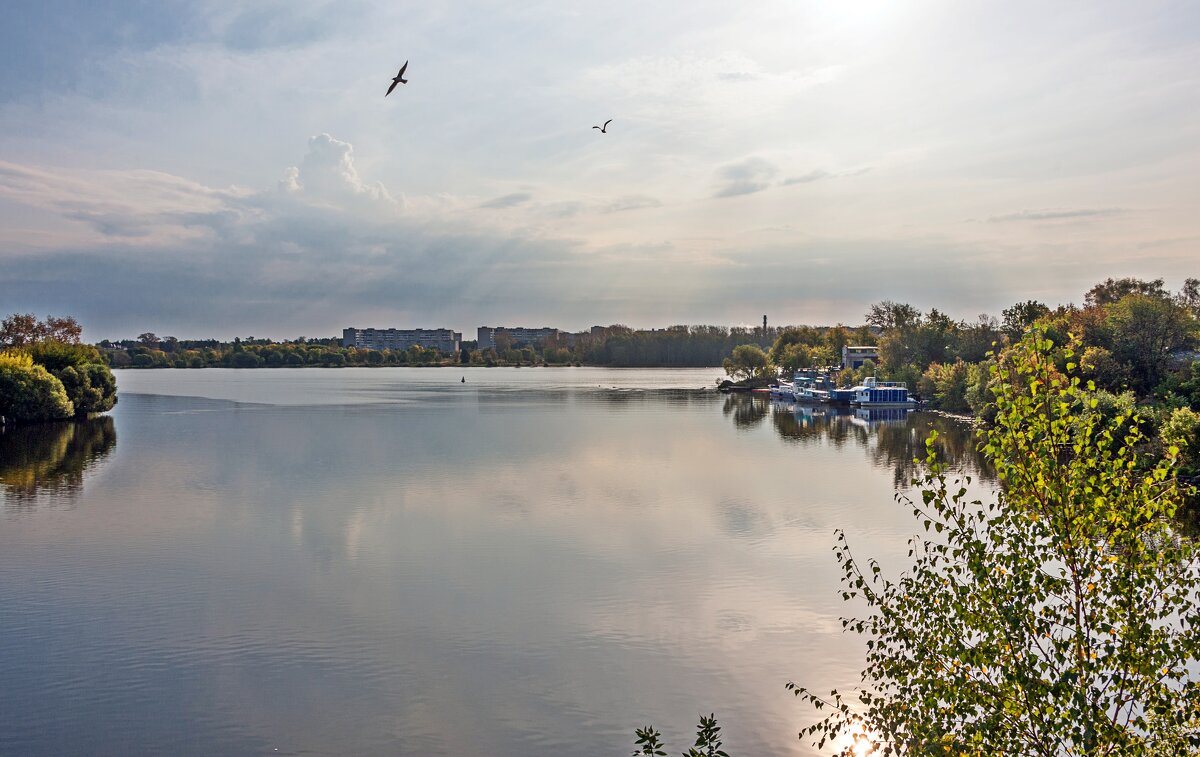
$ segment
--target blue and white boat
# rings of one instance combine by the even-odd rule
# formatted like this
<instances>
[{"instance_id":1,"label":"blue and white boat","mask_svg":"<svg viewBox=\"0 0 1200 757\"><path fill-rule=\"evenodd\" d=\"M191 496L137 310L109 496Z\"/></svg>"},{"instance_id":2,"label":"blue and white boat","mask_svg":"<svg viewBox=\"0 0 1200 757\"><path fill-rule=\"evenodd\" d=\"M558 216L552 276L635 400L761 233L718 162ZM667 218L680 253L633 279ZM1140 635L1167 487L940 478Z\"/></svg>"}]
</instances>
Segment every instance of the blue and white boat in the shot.
<instances>
[{"instance_id":1,"label":"blue and white boat","mask_svg":"<svg viewBox=\"0 0 1200 757\"><path fill-rule=\"evenodd\" d=\"M863 407L889 407L906 408L915 406L915 402L909 397L908 390L904 382L880 381L873 377L864 378L864 383L853 388L854 395L853 404Z\"/></svg>"},{"instance_id":2,"label":"blue and white boat","mask_svg":"<svg viewBox=\"0 0 1200 757\"><path fill-rule=\"evenodd\" d=\"M770 386L770 396L774 399L778 399L788 401L795 401L795 392L793 384L781 381L776 384Z\"/></svg>"}]
</instances>

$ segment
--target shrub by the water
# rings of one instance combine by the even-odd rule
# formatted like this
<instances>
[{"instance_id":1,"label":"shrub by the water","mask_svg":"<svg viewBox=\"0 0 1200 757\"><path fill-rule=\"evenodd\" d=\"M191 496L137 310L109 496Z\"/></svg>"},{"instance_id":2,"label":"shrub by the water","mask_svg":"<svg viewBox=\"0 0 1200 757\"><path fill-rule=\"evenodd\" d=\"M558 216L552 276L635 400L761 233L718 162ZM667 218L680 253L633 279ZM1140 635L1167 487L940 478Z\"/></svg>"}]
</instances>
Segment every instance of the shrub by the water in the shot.
<instances>
[{"instance_id":1,"label":"shrub by the water","mask_svg":"<svg viewBox=\"0 0 1200 757\"><path fill-rule=\"evenodd\" d=\"M17 352L0 353L0 416L15 421L43 421L67 419L75 415L75 409L61 382L42 366L34 364L29 355Z\"/></svg>"},{"instance_id":2,"label":"shrub by the water","mask_svg":"<svg viewBox=\"0 0 1200 757\"><path fill-rule=\"evenodd\" d=\"M70 344L54 341L43 341L26 348L33 361L44 367L63 384L64 389L74 408L74 413L78 418L112 409L117 401L115 378L97 348L82 344Z\"/></svg>"}]
</instances>

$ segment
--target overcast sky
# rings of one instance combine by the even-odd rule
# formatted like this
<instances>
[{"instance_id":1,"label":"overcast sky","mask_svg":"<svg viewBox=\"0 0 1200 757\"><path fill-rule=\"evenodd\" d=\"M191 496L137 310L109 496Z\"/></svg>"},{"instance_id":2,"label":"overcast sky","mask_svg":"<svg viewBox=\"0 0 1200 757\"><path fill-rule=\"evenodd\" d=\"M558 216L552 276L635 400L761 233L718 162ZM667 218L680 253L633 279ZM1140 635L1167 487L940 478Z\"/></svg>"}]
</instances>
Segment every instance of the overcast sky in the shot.
<instances>
[{"instance_id":1,"label":"overcast sky","mask_svg":"<svg viewBox=\"0 0 1200 757\"><path fill-rule=\"evenodd\" d=\"M1026 298L1077 303L1091 283L1109 276L1164 277L1172 290L1200 271L1200 4L1193 2L991 2L867 0L720 2L319 1L15 0L0 27L0 311L78 316L88 339L127 337L148 330L182 337L334 335L345 326L450 327L472 334L478 324L581 327L618 322L647 327L681 323L753 324L766 312L773 323L859 323L870 303L887 298L970 318ZM391 78L407 58L409 82L384 99ZM612 118L607 135L590 128Z\"/></svg>"}]
</instances>

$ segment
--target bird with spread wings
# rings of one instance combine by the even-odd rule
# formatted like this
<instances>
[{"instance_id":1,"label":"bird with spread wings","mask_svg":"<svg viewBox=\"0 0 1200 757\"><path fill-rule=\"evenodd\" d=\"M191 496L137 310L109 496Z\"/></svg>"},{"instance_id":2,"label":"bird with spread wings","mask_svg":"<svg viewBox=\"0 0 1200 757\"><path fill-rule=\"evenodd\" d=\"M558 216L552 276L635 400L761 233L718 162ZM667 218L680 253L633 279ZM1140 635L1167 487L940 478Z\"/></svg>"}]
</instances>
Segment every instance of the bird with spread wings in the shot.
<instances>
[{"instance_id":1,"label":"bird with spread wings","mask_svg":"<svg viewBox=\"0 0 1200 757\"><path fill-rule=\"evenodd\" d=\"M392 83L385 94L385 97L390 94L396 88L397 84L405 84L409 82L403 78L405 71L408 65L408 60L403 65L399 70L398 74L393 78Z\"/></svg>"}]
</instances>

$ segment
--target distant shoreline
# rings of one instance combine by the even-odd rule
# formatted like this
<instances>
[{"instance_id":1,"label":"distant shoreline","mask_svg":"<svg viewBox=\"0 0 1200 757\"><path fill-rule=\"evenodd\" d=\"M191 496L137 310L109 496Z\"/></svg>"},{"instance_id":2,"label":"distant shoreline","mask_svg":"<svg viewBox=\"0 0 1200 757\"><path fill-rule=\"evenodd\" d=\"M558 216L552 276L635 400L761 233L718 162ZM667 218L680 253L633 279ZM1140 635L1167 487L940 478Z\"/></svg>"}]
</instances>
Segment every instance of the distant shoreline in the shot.
<instances>
[{"instance_id":1,"label":"distant shoreline","mask_svg":"<svg viewBox=\"0 0 1200 757\"><path fill-rule=\"evenodd\" d=\"M675 370L686 371L707 370L724 371L723 366L622 366L586 363L578 364L549 364L543 363L516 365L450 364L432 364L405 364L401 365L375 364L346 364L342 365L322 364L290 365L269 365L238 367L226 366L201 366L195 367L157 366L112 366L112 371L144 371L177 370L183 372L203 370L224 370L239 371L289 369L341 369L364 368L374 369L403 368L433 368L482 369L505 368L600 368L612 370Z\"/></svg>"}]
</instances>

